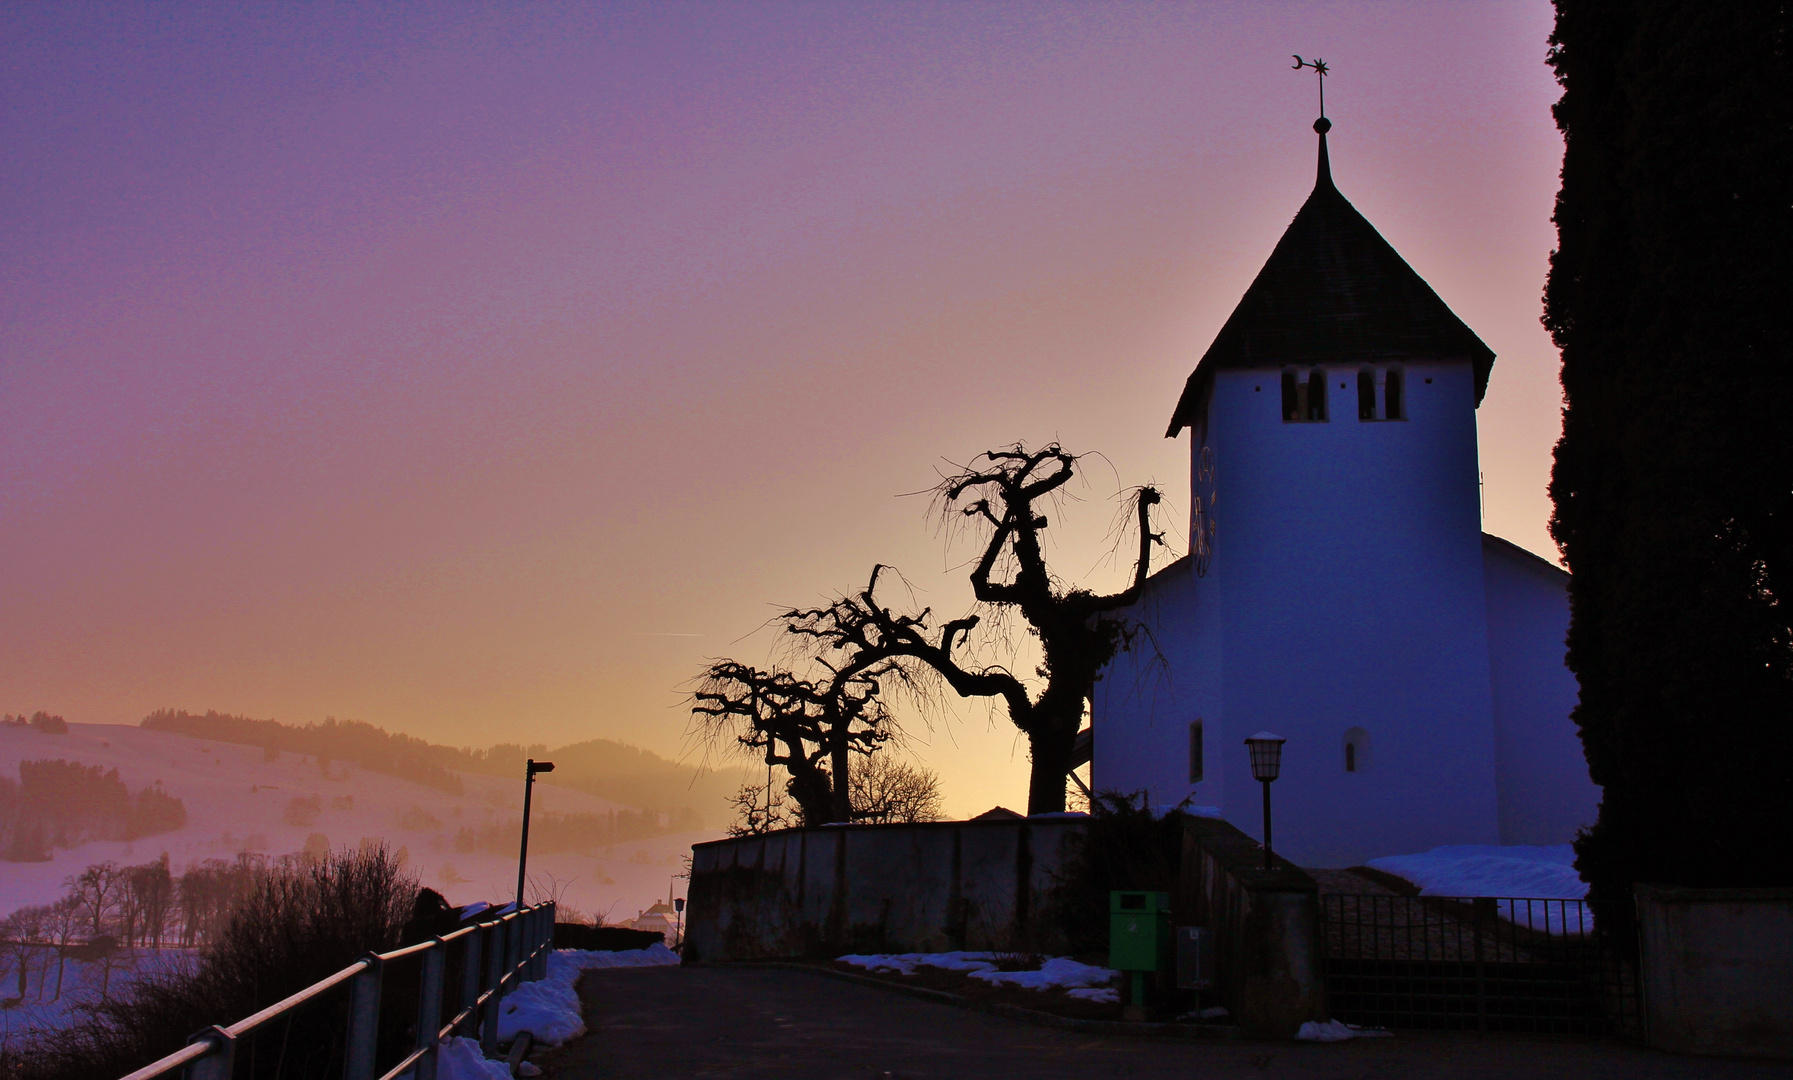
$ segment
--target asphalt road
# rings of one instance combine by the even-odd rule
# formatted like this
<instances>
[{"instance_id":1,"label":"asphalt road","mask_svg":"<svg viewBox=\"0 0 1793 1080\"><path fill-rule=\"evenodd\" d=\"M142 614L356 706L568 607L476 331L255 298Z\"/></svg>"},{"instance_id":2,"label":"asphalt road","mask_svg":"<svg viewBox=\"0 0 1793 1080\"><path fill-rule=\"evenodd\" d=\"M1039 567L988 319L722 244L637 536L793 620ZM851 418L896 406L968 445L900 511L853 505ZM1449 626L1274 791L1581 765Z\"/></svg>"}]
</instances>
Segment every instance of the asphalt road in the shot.
<instances>
[{"instance_id":1,"label":"asphalt road","mask_svg":"<svg viewBox=\"0 0 1793 1080\"><path fill-rule=\"evenodd\" d=\"M1567 1038L1417 1034L1325 1045L1092 1036L1033 1025L792 970L660 967L589 970L580 984L590 1034L540 1059L552 1080L694 1077L799 1080L911 1080L970 1077L1009 1080L1127 1077L1371 1080L1573 1077L1582 1080L1789 1077L1789 1063L1684 1058L1615 1043Z\"/></svg>"}]
</instances>

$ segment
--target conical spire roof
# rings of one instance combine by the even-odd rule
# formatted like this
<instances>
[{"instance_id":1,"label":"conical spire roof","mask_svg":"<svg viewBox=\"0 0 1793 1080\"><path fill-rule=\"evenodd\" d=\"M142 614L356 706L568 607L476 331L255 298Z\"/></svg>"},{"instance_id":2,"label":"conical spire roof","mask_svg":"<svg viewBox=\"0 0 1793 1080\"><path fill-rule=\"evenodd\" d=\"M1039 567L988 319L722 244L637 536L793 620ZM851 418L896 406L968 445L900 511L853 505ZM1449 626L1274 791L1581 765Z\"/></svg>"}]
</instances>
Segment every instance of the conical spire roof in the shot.
<instances>
[{"instance_id":1,"label":"conical spire roof","mask_svg":"<svg viewBox=\"0 0 1793 1080\"><path fill-rule=\"evenodd\" d=\"M1166 434L1173 437L1196 418L1215 370L1311 363L1342 364L1431 359L1467 359L1475 366L1477 403L1485 393L1494 355L1334 186L1331 180L1325 134L1331 124L1323 119L1314 125L1320 134L1318 174L1315 188L1188 380Z\"/></svg>"}]
</instances>

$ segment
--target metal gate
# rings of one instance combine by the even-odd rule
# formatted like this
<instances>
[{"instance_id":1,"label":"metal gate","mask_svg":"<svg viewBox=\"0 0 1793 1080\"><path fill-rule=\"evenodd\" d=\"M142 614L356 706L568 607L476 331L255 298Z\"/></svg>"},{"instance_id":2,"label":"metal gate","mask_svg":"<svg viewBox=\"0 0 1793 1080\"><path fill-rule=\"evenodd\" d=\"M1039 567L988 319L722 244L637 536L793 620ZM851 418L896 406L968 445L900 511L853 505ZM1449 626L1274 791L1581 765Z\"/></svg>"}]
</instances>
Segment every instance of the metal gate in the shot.
<instances>
[{"instance_id":1,"label":"metal gate","mask_svg":"<svg viewBox=\"0 0 1793 1080\"><path fill-rule=\"evenodd\" d=\"M1595 930L1593 911L1585 901L1565 899L1322 894L1325 979L1332 1015L1349 1023L1379 1027L1608 1035L1642 1038L1636 958L1625 956Z\"/></svg>"}]
</instances>

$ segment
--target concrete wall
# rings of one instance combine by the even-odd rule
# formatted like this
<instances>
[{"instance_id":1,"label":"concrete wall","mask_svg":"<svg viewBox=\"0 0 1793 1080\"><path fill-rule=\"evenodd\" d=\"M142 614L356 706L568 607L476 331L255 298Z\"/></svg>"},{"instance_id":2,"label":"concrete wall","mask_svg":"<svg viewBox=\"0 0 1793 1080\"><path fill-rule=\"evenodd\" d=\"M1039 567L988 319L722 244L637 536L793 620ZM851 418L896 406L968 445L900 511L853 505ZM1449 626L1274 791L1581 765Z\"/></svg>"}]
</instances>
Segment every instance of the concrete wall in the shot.
<instances>
[{"instance_id":1,"label":"concrete wall","mask_svg":"<svg viewBox=\"0 0 1793 1080\"><path fill-rule=\"evenodd\" d=\"M1579 684L1565 664L1565 641L1569 621L1568 574L1537 556L1496 537L1483 537L1494 717L1501 844L1549 845L1571 842L1580 827L1594 823L1601 792L1589 777L1585 757L1570 714L1578 702Z\"/></svg>"},{"instance_id":2,"label":"concrete wall","mask_svg":"<svg viewBox=\"0 0 1793 1080\"><path fill-rule=\"evenodd\" d=\"M1299 869L1282 861L1274 870L1263 869L1261 847L1227 822L1210 819L1192 819L1186 824L1176 907L1180 923L1210 927L1215 936L1219 996L1249 1037L1292 1039L1302 1022L1328 1020L1323 977L1323 958L1317 882Z\"/></svg>"},{"instance_id":3,"label":"concrete wall","mask_svg":"<svg viewBox=\"0 0 1793 1080\"><path fill-rule=\"evenodd\" d=\"M1793 889L1683 889L1639 885L1635 887L1641 942L1646 1027L1650 1044L1660 1049L1697 1054L1793 1058Z\"/></svg>"},{"instance_id":4,"label":"concrete wall","mask_svg":"<svg viewBox=\"0 0 1793 1080\"><path fill-rule=\"evenodd\" d=\"M829 955L851 952L941 951L1026 946L1047 951L1061 944L1042 912L1067 856L1067 841L1083 832L1086 818L1068 817L889 825L823 826L694 845L686 939L690 956L705 961Z\"/></svg>"}]
</instances>

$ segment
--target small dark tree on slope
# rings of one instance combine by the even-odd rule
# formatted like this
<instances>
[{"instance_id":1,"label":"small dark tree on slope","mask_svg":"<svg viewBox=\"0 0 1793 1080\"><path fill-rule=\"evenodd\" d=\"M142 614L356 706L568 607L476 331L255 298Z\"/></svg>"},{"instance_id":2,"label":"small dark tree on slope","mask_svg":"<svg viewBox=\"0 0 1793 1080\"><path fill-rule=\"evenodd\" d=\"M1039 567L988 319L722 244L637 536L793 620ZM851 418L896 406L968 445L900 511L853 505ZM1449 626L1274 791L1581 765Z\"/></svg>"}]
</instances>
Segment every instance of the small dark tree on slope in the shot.
<instances>
[{"instance_id":1,"label":"small dark tree on slope","mask_svg":"<svg viewBox=\"0 0 1793 1080\"><path fill-rule=\"evenodd\" d=\"M1555 111L1566 146L1544 320L1562 351L1566 409L1552 483L1554 535L1573 573L1568 659L1582 690L1576 718L1593 780L1604 789L1598 821L1577 843L1578 868L1620 931L1630 926L1632 884L1781 885L1793 883L1793 592L1793 445L1786 419L1793 388L1787 317L1793 306L1793 98L1786 90L1791 9L1777 2L1559 0L1551 60L1565 92Z\"/></svg>"}]
</instances>

